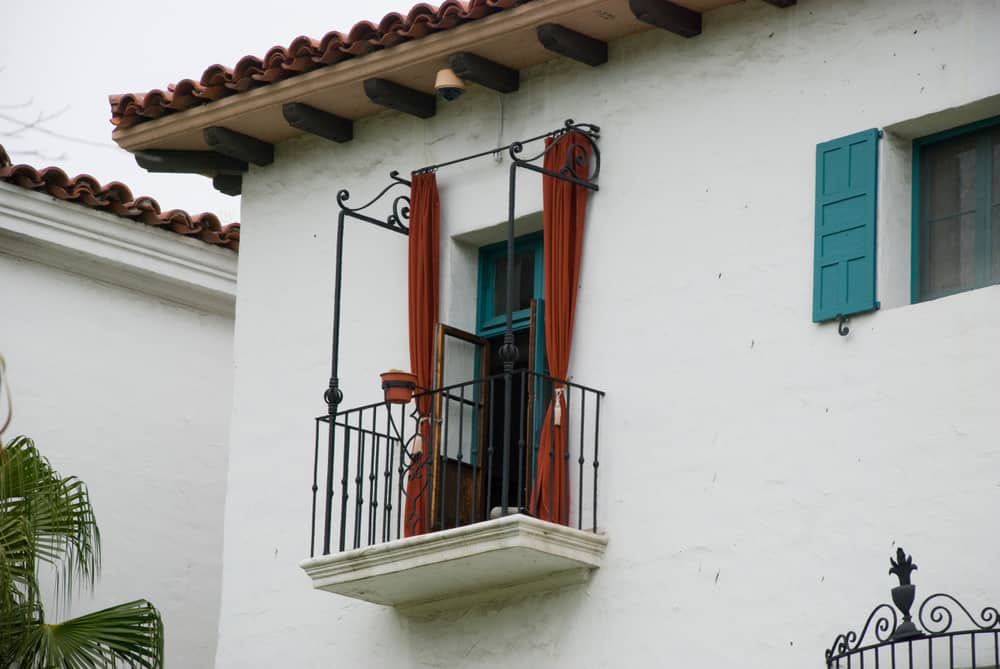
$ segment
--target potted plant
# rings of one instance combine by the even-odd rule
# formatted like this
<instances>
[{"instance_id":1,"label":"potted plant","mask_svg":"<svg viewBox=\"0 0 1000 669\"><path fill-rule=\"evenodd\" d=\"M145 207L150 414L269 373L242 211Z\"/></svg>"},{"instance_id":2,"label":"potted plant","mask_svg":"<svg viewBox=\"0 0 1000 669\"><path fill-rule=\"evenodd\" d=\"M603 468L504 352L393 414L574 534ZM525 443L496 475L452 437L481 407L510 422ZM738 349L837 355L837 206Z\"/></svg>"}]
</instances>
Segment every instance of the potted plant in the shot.
<instances>
[{"instance_id":1,"label":"potted plant","mask_svg":"<svg viewBox=\"0 0 1000 669\"><path fill-rule=\"evenodd\" d=\"M416 376L412 373L396 369L392 369L381 374L382 386L385 396L385 402L392 404L407 404L412 398L413 393L416 387Z\"/></svg>"}]
</instances>

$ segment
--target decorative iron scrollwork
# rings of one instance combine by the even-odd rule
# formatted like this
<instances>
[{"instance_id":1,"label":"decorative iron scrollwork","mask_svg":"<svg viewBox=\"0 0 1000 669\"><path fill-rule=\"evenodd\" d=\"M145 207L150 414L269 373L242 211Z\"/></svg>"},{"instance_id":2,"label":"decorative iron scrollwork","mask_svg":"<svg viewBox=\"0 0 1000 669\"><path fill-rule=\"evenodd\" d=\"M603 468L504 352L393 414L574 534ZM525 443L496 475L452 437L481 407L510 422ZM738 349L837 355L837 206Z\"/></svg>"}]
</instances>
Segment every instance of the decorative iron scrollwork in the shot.
<instances>
[{"instance_id":1,"label":"decorative iron scrollwork","mask_svg":"<svg viewBox=\"0 0 1000 669\"><path fill-rule=\"evenodd\" d=\"M973 635L988 632L993 635L995 640L1000 632L1000 611L992 606L984 607L977 618L954 596L944 593L938 593L928 596L920 605L917 616L918 627L910 613L915 597L915 586L911 581L912 572L918 567L902 548L898 548L894 559L890 558L891 567L889 573L898 576L899 585L891 589L892 596L895 608L887 603L879 604L871 613L859 633L851 631L838 635L825 653L826 665L830 667L846 658L849 666L853 655L876 652L882 647L902 642L909 643L922 639L932 640L937 636ZM973 626L960 629L952 629L959 611ZM902 615L902 620L896 613L897 608Z\"/></svg>"},{"instance_id":2,"label":"decorative iron scrollwork","mask_svg":"<svg viewBox=\"0 0 1000 669\"><path fill-rule=\"evenodd\" d=\"M898 618L895 609L889 603L881 603L869 615L860 632L849 631L837 636L830 648L825 651L826 659L828 666L836 657L845 655L856 650L864 644L873 620L875 624L872 633L876 642L883 643L888 641L897 628Z\"/></svg>"},{"instance_id":3,"label":"decorative iron scrollwork","mask_svg":"<svg viewBox=\"0 0 1000 669\"><path fill-rule=\"evenodd\" d=\"M336 419L343 396L339 386L339 362L344 231L346 219L357 219L408 236L411 205L409 190L412 183L393 170L389 175L391 182L369 200L354 208L348 204L351 196L347 189L340 189L335 196L339 211L337 226L330 383L323 395L328 409L324 420L329 424L327 444L328 462L324 505L323 554L329 554L332 546L334 481L333 463L336 451ZM512 332L513 250L516 168L521 167L594 191L599 190L596 181L600 171L600 154L596 143L600 128L591 124L579 124L567 119L562 128L508 146L513 162L510 168L510 185L508 193L508 264L505 345L510 347L507 354L516 353ZM421 469L431 449L425 444L422 450L426 457L419 457L414 441L419 438L422 416L414 435L404 443L402 433L393 426L403 448L399 465L399 477L402 494L407 494L402 482L405 478L425 477L419 494L426 492L430 480ZM532 158L524 159L519 156L524 150L525 144L547 138L571 136L564 165L557 171L529 163L545 155L556 143L551 141L543 152ZM344 443L344 468L341 475L342 499L339 545L342 551L346 545L346 508L348 476L346 453L350 445ZM416 170L414 174L430 173L441 167L500 152L503 146ZM384 199L390 191L399 186L406 186L407 193L394 193L387 213L382 217L372 215L368 210ZM516 355L508 355L504 363L504 390L506 405L510 405L513 364ZM317 490L318 442L317 438L313 491L314 522ZM505 449L511 442L510 422L504 420L503 442ZM507 486L502 488L501 508L507 510ZM354 542L356 547L361 543L356 522ZM310 551L315 549L315 527L314 523ZM362 484L360 473L354 478L359 491ZM358 510L362 503L358 492Z\"/></svg>"},{"instance_id":4,"label":"decorative iron scrollwork","mask_svg":"<svg viewBox=\"0 0 1000 669\"><path fill-rule=\"evenodd\" d=\"M890 558L890 565L889 574L897 576L900 585L911 585L911 574L918 569L917 565L913 563L912 556L907 556L902 547L897 548L896 559Z\"/></svg>"},{"instance_id":5,"label":"decorative iron scrollwork","mask_svg":"<svg viewBox=\"0 0 1000 669\"><path fill-rule=\"evenodd\" d=\"M421 434L421 425L422 421L435 422L431 416L421 416L418 408L414 407L409 416L415 424L413 433L407 437L396 423L391 411L387 412L388 421L392 431L392 436L401 446L400 462L398 468L399 477L398 482L399 489L404 498L409 496L406 489L406 479L420 477L424 482L415 496L419 497L428 489L430 477L423 475L419 468L427 463L426 459L418 456L424 453L430 452L430 445L424 442L418 453L415 448L417 437L424 438ZM433 437L433 431L428 429L428 436Z\"/></svg>"},{"instance_id":6,"label":"decorative iron scrollwork","mask_svg":"<svg viewBox=\"0 0 1000 669\"><path fill-rule=\"evenodd\" d=\"M410 181L400 177L398 171L393 170L389 174L391 182L376 195L368 201L358 207L351 207L346 203L350 198L350 192L346 189L339 190L336 196L337 203L343 212L351 216L403 234L408 234L408 223L410 215L410 200L408 192L395 196L390 205L390 211L383 220L363 213L382 199L384 195L398 186L404 186L408 189L411 185Z\"/></svg>"},{"instance_id":7,"label":"decorative iron scrollwork","mask_svg":"<svg viewBox=\"0 0 1000 669\"><path fill-rule=\"evenodd\" d=\"M997 608L989 606L983 608L978 619L960 602L954 597L945 593L937 593L925 599L918 612L918 619L920 623L929 634L942 634L950 631L954 620L953 607L957 607L974 626L980 630L1000 629L1000 612Z\"/></svg>"},{"instance_id":8,"label":"decorative iron scrollwork","mask_svg":"<svg viewBox=\"0 0 1000 669\"><path fill-rule=\"evenodd\" d=\"M572 138L566 149L566 158L562 167L550 176L557 176L588 187L593 187L600 174L601 164L600 152L597 142L600 136L600 126L587 123L576 123L571 119L567 119L562 129L550 136L552 140L541 151L526 157L521 156L526 146L521 142L514 142L509 145L508 151L511 159L520 166L529 166L541 159L556 147L560 138L568 135ZM548 173L548 171L532 166L537 171Z\"/></svg>"}]
</instances>

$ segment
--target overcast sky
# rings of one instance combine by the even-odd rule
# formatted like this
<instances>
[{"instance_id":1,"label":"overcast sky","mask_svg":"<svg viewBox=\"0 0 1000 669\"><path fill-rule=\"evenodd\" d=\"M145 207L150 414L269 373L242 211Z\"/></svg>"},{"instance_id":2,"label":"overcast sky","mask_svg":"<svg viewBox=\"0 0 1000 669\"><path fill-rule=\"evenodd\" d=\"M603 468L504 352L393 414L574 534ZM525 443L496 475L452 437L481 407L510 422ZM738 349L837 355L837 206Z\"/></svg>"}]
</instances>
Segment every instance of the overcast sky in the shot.
<instances>
[{"instance_id":1,"label":"overcast sky","mask_svg":"<svg viewBox=\"0 0 1000 669\"><path fill-rule=\"evenodd\" d=\"M376 22L389 11L406 12L416 0L267 0L172 0L162 3L91 0L84 2L37 2L29 0L0 0L0 140L15 163L27 163L37 167L58 165L71 176L88 172L103 183L115 180L125 182L135 194L155 197L164 209L181 208L193 213L212 211L225 222L239 220L239 198L225 196L212 189L210 178L194 175L150 174L139 168L131 155L112 143L108 94L146 91L185 78L199 79L204 69L217 62L231 67L245 54L261 56L274 44L288 45L298 34L318 38L331 29L346 32L355 22L366 19ZM21 129L8 118L32 123L40 117L53 116L35 128Z\"/></svg>"}]
</instances>

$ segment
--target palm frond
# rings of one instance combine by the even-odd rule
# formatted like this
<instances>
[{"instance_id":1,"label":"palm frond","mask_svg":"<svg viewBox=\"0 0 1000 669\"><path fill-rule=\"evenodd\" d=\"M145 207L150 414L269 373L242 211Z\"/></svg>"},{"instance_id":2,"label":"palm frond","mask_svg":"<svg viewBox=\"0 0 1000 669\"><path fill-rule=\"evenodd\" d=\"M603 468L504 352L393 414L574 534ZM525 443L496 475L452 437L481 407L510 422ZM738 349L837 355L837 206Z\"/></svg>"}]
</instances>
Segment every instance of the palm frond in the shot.
<instances>
[{"instance_id":1,"label":"palm frond","mask_svg":"<svg viewBox=\"0 0 1000 669\"><path fill-rule=\"evenodd\" d=\"M38 451L32 440L26 437L16 437L0 453L0 518L25 518L28 524L28 539L33 551L32 563L45 562L61 567L59 578L62 586L56 591L68 600L75 578L81 578L85 584L92 587L100 567L100 535L85 483L74 477L62 477Z\"/></svg>"},{"instance_id":2,"label":"palm frond","mask_svg":"<svg viewBox=\"0 0 1000 669\"><path fill-rule=\"evenodd\" d=\"M31 537L30 523L24 516L16 514L2 514L0 518L0 590L7 587L19 587L25 589L33 589L32 582L35 576L35 552Z\"/></svg>"},{"instance_id":3,"label":"palm frond","mask_svg":"<svg viewBox=\"0 0 1000 669\"><path fill-rule=\"evenodd\" d=\"M163 624L157 609L144 599L131 602L55 624L46 624L39 591L36 567L41 562L57 567L57 594L68 602L76 578L92 587L100 568L100 535L85 483L74 477L62 477L27 437L17 437L0 450L0 666L27 669L89 669L119 667L138 669L161 669L163 662Z\"/></svg>"},{"instance_id":4,"label":"palm frond","mask_svg":"<svg viewBox=\"0 0 1000 669\"><path fill-rule=\"evenodd\" d=\"M134 669L162 669L164 638L162 619L156 608L146 600L136 600L59 623L38 625L32 630L20 652L18 660L24 669L103 669L122 666Z\"/></svg>"},{"instance_id":5,"label":"palm frond","mask_svg":"<svg viewBox=\"0 0 1000 669\"><path fill-rule=\"evenodd\" d=\"M0 666L10 666L10 657L12 650L30 627L40 621L41 615L39 592L34 565L34 550L29 538L30 533L26 519L18 516L2 516L0 520Z\"/></svg>"}]
</instances>

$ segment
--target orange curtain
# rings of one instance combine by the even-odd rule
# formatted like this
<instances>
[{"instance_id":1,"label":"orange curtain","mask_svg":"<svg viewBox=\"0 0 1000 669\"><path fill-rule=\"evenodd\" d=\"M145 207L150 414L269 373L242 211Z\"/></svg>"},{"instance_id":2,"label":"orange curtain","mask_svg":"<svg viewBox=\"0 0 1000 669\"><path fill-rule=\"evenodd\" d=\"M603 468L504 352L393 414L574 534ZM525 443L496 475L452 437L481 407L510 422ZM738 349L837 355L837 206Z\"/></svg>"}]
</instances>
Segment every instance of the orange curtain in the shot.
<instances>
[{"instance_id":1,"label":"orange curtain","mask_svg":"<svg viewBox=\"0 0 1000 669\"><path fill-rule=\"evenodd\" d=\"M411 371L416 375L417 389L431 389L433 382L434 329L438 319L439 291L439 230L440 206L435 173L413 175L411 183L409 235L409 339ZM422 453L415 454L406 485L406 499L404 517L404 536L424 534L430 527L429 518L430 476L428 455L432 445L430 423L431 397L419 397L417 401L419 439L411 441L411 452L419 443Z\"/></svg>"},{"instance_id":2,"label":"orange curtain","mask_svg":"<svg viewBox=\"0 0 1000 669\"><path fill-rule=\"evenodd\" d=\"M581 262L587 189L549 176L543 176L543 223L545 342L551 376L561 379L567 378L571 347L575 307ZM546 411L539 440L536 475L532 495L531 513L542 519L565 524L569 522L569 484L566 457L567 447L566 388L555 383L553 399ZM589 168L590 144L582 139L574 141L574 132L546 143L557 142L545 155L544 168L557 173L570 164L576 176L586 178Z\"/></svg>"}]
</instances>

